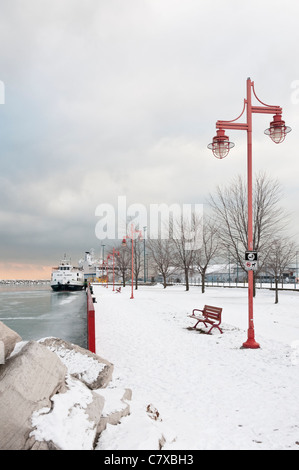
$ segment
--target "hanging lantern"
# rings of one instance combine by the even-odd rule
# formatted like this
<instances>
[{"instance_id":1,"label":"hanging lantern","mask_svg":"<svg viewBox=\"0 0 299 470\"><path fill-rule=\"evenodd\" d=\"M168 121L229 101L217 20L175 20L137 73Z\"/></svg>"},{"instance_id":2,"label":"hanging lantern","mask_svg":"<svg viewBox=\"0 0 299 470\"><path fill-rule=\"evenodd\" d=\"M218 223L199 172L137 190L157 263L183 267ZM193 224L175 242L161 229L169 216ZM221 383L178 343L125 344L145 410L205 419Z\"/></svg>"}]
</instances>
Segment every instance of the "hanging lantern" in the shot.
<instances>
[{"instance_id":1,"label":"hanging lantern","mask_svg":"<svg viewBox=\"0 0 299 470\"><path fill-rule=\"evenodd\" d=\"M277 114L273 116L273 120L270 124L270 127L264 131L265 134L270 136L273 142L278 143L280 143L284 141L286 134L290 132L291 128L287 126L285 126L285 122L281 119L281 114Z\"/></svg>"},{"instance_id":2,"label":"hanging lantern","mask_svg":"<svg viewBox=\"0 0 299 470\"><path fill-rule=\"evenodd\" d=\"M211 149L213 153L216 158L221 159L225 158L228 154L230 149L234 147L235 143L229 142L229 137L225 135L225 131L221 129L220 129L218 130L217 131L217 135L213 138L213 142L208 145L208 148Z\"/></svg>"}]
</instances>

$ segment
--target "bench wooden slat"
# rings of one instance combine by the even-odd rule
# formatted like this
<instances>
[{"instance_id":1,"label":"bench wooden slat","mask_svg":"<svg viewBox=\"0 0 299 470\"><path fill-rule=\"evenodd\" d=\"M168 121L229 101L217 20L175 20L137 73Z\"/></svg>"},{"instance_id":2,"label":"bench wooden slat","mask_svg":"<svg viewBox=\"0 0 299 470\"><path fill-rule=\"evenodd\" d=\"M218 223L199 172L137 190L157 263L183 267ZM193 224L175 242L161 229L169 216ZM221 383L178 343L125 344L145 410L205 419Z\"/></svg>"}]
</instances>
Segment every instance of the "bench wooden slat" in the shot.
<instances>
[{"instance_id":1,"label":"bench wooden slat","mask_svg":"<svg viewBox=\"0 0 299 470\"><path fill-rule=\"evenodd\" d=\"M214 313L221 313L222 309L222 308L210 306L209 305L205 305L204 310L206 312L211 313L209 312Z\"/></svg>"},{"instance_id":2,"label":"bench wooden slat","mask_svg":"<svg viewBox=\"0 0 299 470\"><path fill-rule=\"evenodd\" d=\"M214 319L217 320L219 319L219 314L210 313L206 313L205 317L206 316L208 318Z\"/></svg>"}]
</instances>

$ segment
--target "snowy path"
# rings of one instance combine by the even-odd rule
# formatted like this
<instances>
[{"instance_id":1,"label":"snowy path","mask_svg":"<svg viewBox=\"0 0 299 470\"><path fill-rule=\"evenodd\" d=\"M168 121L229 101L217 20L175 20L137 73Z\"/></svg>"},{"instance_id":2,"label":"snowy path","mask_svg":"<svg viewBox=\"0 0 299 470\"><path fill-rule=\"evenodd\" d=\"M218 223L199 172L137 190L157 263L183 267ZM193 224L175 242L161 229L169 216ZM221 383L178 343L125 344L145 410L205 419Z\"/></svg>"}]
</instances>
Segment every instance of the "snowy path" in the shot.
<instances>
[{"instance_id":1,"label":"snowy path","mask_svg":"<svg viewBox=\"0 0 299 470\"><path fill-rule=\"evenodd\" d=\"M97 353L115 364L112 386L132 388L131 416L123 419L120 426L109 426L100 438L99 449L157 449L162 433L166 440L163 449L299 449L299 412L298 408L299 384L299 356L298 349L299 329L299 294L281 293L280 304L274 305L273 292L260 291L255 302L255 316L256 338L261 344L261 350L245 350L239 348L246 339L247 319L247 292L242 289L211 288L203 296L196 287L185 293L182 287L162 288L141 288L134 294L135 300L130 299L129 288L118 294L99 286L94 286L94 292L97 298L96 317ZM201 308L205 302L223 307L223 336L215 332L210 336L186 329L194 323L187 316L195 306ZM150 403L159 411L162 421L153 421L145 412Z\"/></svg>"}]
</instances>

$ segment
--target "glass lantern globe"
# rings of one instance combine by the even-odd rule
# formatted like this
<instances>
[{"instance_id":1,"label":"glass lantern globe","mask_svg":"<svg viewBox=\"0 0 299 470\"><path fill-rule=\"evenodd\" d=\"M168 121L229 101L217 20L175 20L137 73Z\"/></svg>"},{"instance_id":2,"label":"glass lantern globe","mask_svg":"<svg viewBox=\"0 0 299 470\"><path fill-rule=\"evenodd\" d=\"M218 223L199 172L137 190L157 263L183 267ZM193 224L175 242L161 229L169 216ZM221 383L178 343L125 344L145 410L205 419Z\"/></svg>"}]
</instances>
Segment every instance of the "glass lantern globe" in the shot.
<instances>
[{"instance_id":1,"label":"glass lantern globe","mask_svg":"<svg viewBox=\"0 0 299 470\"><path fill-rule=\"evenodd\" d=\"M228 154L230 149L234 147L235 143L229 142L229 137L225 135L225 134L224 130L220 129L218 130L217 131L217 135L213 138L213 142L208 145L208 148L212 150L213 153L216 158L221 159L225 158Z\"/></svg>"},{"instance_id":2,"label":"glass lantern globe","mask_svg":"<svg viewBox=\"0 0 299 470\"><path fill-rule=\"evenodd\" d=\"M287 126L285 126L285 122L281 119L281 115L277 114L273 116L273 120L270 124L270 127L263 132L270 137L274 143L279 143L283 142L285 138L287 133L291 132L291 128Z\"/></svg>"}]
</instances>

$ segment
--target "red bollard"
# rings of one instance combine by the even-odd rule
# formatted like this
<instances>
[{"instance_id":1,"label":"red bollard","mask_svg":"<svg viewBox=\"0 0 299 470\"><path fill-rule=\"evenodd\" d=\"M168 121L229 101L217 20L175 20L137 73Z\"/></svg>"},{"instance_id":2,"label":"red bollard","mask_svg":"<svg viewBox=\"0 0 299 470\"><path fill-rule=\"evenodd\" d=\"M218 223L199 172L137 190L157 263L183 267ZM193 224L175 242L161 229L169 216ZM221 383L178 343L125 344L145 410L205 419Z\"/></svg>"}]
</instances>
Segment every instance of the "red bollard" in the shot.
<instances>
[{"instance_id":1,"label":"red bollard","mask_svg":"<svg viewBox=\"0 0 299 470\"><path fill-rule=\"evenodd\" d=\"M95 311L93 301L90 290L88 287L86 291L87 293L87 316L88 338L88 348L92 353L96 353L95 338Z\"/></svg>"}]
</instances>

